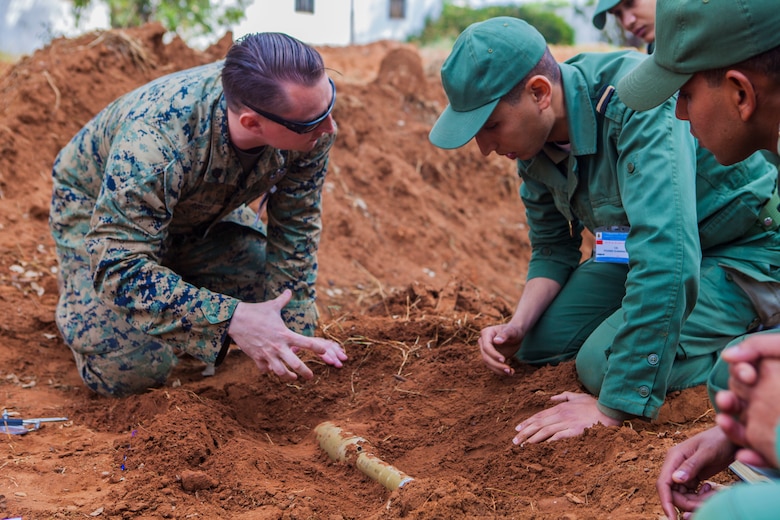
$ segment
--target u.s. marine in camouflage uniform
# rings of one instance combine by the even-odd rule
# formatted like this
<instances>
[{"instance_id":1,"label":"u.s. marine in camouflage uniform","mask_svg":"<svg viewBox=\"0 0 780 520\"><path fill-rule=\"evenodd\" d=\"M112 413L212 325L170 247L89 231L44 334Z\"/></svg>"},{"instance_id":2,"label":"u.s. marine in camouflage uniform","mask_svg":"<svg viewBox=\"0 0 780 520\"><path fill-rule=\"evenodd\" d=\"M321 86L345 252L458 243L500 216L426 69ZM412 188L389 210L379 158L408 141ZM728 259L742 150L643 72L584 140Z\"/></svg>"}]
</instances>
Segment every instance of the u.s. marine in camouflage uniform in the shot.
<instances>
[{"instance_id":1,"label":"u.s. marine in camouflage uniform","mask_svg":"<svg viewBox=\"0 0 780 520\"><path fill-rule=\"evenodd\" d=\"M295 353L308 348L336 367L347 357L337 343L313 336L318 317L315 302L316 259L321 231L321 192L337 127L330 114L337 94L317 51L278 32L249 35L233 45L223 61L164 76L114 101L86 125L59 154L53 168L53 193L50 222L61 270L61 292L55 321L74 354L80 375L89 388L104 395L126 395L164 384L180 352L212 364L221 362L231 338L261 369L287 380L313 375ZM267 214L267 226L247 204L259 199Z\"/></svg>"}]
</instances>

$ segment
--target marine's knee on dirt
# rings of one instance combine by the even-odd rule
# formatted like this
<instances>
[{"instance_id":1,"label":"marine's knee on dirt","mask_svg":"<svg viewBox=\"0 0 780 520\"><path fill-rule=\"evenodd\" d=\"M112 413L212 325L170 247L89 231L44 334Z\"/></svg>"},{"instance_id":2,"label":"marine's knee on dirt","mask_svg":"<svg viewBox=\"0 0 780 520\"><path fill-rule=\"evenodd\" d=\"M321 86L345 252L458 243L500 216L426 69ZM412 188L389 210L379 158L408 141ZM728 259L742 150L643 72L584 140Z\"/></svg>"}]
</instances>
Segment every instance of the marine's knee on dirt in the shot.
<instances>
[{"instance_id":1,"label":"marine's knee on dirt","mask_svg":"<svg viewBox=\"0 0 780 520\"><path fill-rule=\"evenodd\" d=\"M87 387L99 394L112 397L119 397L146 392L150 389L159 387L165 384L178 359L171 347L161 343L150 342L140 348L130 349L122 349L102 355L84 354L73 351L74 356L79 374Z\"/></svg>"},{"instance_id":2,"label":"marine's knee on dirt","mask_svg":"<svg viewBox=\"0 0 780 520\"><path fill-rule=\"evenodd\" d=\"M80 376L88 388L102 395L117 397L144 392L151 388L163 385L178 360L174 349L171 345L132 327L124 320L93 298L78 298L84 293L63 291L56 310L55 320L61 335L73 354Z\"/></svg>"}]
</instances>

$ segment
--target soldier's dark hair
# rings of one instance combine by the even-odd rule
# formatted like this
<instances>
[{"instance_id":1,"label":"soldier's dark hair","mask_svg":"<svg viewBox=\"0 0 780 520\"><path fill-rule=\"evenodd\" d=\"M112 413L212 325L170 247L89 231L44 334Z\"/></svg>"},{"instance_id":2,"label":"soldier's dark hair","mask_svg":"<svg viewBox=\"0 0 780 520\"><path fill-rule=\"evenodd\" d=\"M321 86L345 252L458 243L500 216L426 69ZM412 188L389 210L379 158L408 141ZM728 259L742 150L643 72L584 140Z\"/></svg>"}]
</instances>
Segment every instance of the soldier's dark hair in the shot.
<instances>
[{"instance_id":1,"label":"soldier's dark hair","mask_svg":"<svg viewBox=\"0 0 780 520\"><path fill-rule=\"evenodd\" d=\"M506 94L501 98L511 105L515 105L520 99L523 91L529 79L534 76L538 75L542 75L546 77L554 84L559 84L561 81L561 76L560 67L548 47L540 60L528 74Z\"/></svg>"},{"instance_id":2,"label":"soldier's dark hair","mask_svg":"<svg viewBox=\"0 0 780 520\"><path fill-rule=\"evenodd\" d=\"M708 70L701 72L705 79L711 87L716 87L721 84L727 71L730 70L738 70L745 73L757 73L765 76L775 85L780 86L780 45L769 50L751 57L739 63L726 67Z\"/></svg>"},{"instance_id":3,"label":"soldier's dark hair","mask_svg":"<svg viewBox=\"0 0 780 520\"><path fill-rule=\"evenodd\" d=\"M222 82L224 93L228 106L232 110L240 110L245 102L274 113L285 113L293 107L294 100L288 98L283 83L293 83L309 87L315 85L325 72L324 64L321 56L315 49L288 35L281 33L256 33L244 36L235 42L227 53L222 73Z\"/></svg>"}]
</instances>

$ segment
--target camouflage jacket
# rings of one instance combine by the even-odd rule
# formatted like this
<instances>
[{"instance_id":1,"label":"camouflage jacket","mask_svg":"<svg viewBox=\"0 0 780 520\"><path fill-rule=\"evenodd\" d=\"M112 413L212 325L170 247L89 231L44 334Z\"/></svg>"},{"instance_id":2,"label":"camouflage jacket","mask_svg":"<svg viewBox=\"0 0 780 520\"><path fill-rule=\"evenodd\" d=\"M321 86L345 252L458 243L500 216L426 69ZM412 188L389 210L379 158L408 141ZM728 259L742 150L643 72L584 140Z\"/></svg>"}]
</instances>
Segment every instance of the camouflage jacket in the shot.
<instances>
[{"instance_id":1,"label":"camouflage jacket","mask_svg":"<svg viewBox=\"0 0 780 520\"><path fill-rule=\"evenodd\" d=\"M223 61L164 76L119 98L94 117L60 152L53 167L53 197L49 221L64 277L75 263L89 263L96 295L140 329L174 344L185 344L194 333L216 346L222 344L238 299L189 284L161 262L172 242L190 236L205 237L217 222L231 221L253 227L257 222L256 213L244 205L266 194L268 218L264 288L268 300L290 287L294 297L283 314L288 326L299 332L311 334L316 326L315 285L317 266L316 256L321 232L321 193L334 134L324 134L313 151L304 153L265 147L255 167L246 174L229 139L226 104L220 77Z\"/></svg>"}]
</instances>

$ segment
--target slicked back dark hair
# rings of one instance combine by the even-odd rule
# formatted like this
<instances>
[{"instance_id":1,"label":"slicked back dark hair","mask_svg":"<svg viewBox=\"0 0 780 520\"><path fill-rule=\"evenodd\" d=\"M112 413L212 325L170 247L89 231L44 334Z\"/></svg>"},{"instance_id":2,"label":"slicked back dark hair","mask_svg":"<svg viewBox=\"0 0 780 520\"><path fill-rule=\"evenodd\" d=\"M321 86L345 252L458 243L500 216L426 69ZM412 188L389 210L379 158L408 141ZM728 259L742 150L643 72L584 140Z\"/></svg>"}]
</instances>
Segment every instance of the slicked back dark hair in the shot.
<instances>
[{"instance_id":1,"label":"slicked back dark hair","mask_svg":"<svg viewBox=\"0 0 780 520\"><path fill-rule=\"evenodd\" d=\"M243 107L244 101L264 110L276 113L284 113L291 110L294 100L288 98L283 87L283 83L293 83L309 87L314 85L321 78L326 70L321 56L315 49L288 35L281 33L266 32L246 35L235 42L226 55L224 67L222 71L222 82L225 98L230 109L236 111Z\"/></svg>"}]
</instances>

